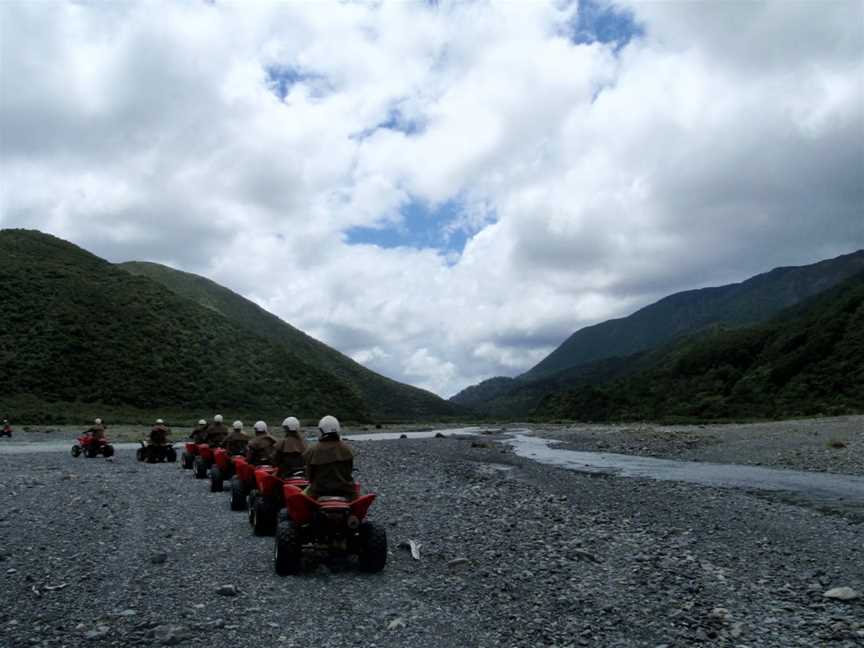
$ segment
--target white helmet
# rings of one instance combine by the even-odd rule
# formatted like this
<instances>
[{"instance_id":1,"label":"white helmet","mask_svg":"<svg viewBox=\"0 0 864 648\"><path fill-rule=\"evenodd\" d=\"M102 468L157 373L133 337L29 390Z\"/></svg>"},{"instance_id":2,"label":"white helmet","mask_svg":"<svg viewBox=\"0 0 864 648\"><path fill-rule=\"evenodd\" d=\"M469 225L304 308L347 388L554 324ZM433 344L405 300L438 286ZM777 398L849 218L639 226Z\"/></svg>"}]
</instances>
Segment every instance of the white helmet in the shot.
<instances>
[{"instance_id":1,"label":"white helmet","mask_svg":"<svg viewBox=\"0 0 864 648\"><path fill-rule=\"evenodd\" d=\"M198 425L205 425L207 424L205 419L201 419L198 421Z\"/></svg>"},{"instance_id":2,"label":"white helmet","mask_svg":"<svg viewBox=\"0 0 864 648\"><path fill-rule=\"evenodd\" d=\"M283 420L282 427L288 430L293 431L300 431L300 422L296 417L290 416Z\"/></svg>"},{"instance_id":3,"label":"white helmet","mask_svg":"<svg viewBox=\"0 0 864 648\"><path fill-rule=\"evenodd\" d=\"M94 424L97 425L101 425L102 423L102 422L101 418L97 418L94 420Z\"/></svg>"},{"instance_id":4,"label":"white helmet","mask_svg":"<svg viewBox=\"0 0 864 648\"><path fill-rule=\"evenodd\" d=\"M214 422L217 423L222 423L223 421L223 416L220 414L218 414L214 416Z\"/></svg>"},{"instance_id":5,"label":"white helmet","mask_svg":"<svg viewBox=\"0 0 864 648\"><path fill-rule=\"evenodd\" d=\"M239 420L235 420L232 425L233 429L238 430L242 430L243 426L243 422Z\"/></svg>"},{"instance_id":6,"label":"white helmet","mask_svg":"<svg viewBox=\"0 0 864 648\"><path fill-rule=\"evenodd\" d=\"M267 433L268 429L266 422L259 420L254 424L254 428L256 432Z\"/></svg>"},{"instance_id":7,"label":"white helmet","mask_svg":"<svg viewBox=\"0 0 864 648\"><path fill-rule=\"evenodd\" d=\"M337 418L331 415L327 415L320 419L318 426L321 435L340 432L340 424Z\"/></svg>"},{"instance_id":8,"label":"white helmet","mask_svg":"<svg viewBox=\"0 0 864 648\"><path fill-rule=\"evenodd\" d=\"M160 425L164 424L164 423L163 419L159 418L154 422L158 425Z\"/></svg>"}]
</instances>

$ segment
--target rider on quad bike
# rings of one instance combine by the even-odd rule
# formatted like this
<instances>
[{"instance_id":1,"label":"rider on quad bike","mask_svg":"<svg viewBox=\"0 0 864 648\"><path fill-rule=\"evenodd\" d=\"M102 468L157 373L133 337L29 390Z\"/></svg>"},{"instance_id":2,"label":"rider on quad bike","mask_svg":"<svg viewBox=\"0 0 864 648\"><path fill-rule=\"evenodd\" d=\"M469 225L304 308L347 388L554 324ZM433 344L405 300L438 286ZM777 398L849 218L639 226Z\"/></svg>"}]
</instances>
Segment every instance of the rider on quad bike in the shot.
<instances>
[{"instance_id":1,"label":"rider on quad bike","mask_svg":"<svg viewBox=\"0 0 864 648\"><path fill-rule=\"evenodd\" d=\"M160 446L166 444L170 435L170 429L167 427L162 419L157 419L150 432L149 439L151 444Z\"/></svg>"},{"instance_id":2,"label":"rider on quad bike","mask_svg":"<svg viewBox=\"0 0 864 648\"><path fill-rule=\"evenodd\" d=\"M385 567L387 560L387 539L386 530L368 519L368 510L377 495L371 493L359 496L359 486L352 480L353 452L340 438L340 426L337 418L327 415L319 423L319 442L308 449L304 455L310 485L305 492L290 484L283 484L283 500L286 508L278 514L274 548L274 567L278 575L298 574L301 570L304 553L308 549L335 555L356 556L358 569L367 572L379 572Z\"/></svg>"},{"instance_id":3,"label":"rider on quad bike","mask_svg":"<svg viewBox=\"0 0 864 648\"><path fill-rule=\"evenodd\" d=\"M205 441L211 448L216 447L220 447L228 433L227 427L223 424L223 418L221 414L217 414L211 424L207 426Z\"/></svg>"},{"instance_id":4,"label":"rider on quad bike","mask_svg":"<svg viewBox=\"0 0 864 648\"><path fill-rule=\"evenodd\" d=\"M0 430L0 437L5 436L12 437L12 433L13 431L11 426L8 420L4 419L3 421L2 430Z\"/></svg>"},{"instance_id":5,"label":"rider on quad bike","mask_svg":"<svg viewBox=\"0 0 864 648\"><path fill-rule=\"evenodd\" d=\"M308 448L303 456L306 466L306 475L310 485L304 492L314 499L323 496L337 496L352 499L357 495L353 474L353 451L340 439L340 425L338 419L329 415L322 418L319 423L319 442Z\"/></svg>"},{"instance_id":6,"label":"rider on quad bike","mask_svg":"<svg viewBox=\"0 0 864 648\"><path fill-rule=\"evenodd\" d=\"M170 428L167 427L162 419L157 419L149 434L148 443L141 442L142 447L138 450L137 457L141 462L145 460L149 463L155 463L164 461L172 463L176 460L176 452L169 440L170 432Z\"/></svg>"},{"instance_id":7,"label":"rider on quad bike","mask_svg":"<svg viewBox=\"0 0 864 648\"><path fill-rule=\"evenodd\" d=\"M105 438L105 432L106 426L103 425L101 418L96 418L93 425L85 433L85 435L90 436L94 441L98 441Z\"/></svg>"},{"instance_id":8,"label":"rider on quad bike","mask_svg":"<svg viewBox=\"0 0 864 648\"><path fill-rule=\"evenodd\" d=\"M229 456L244 455L246 451L249 441L249 437L243 430L243 425L242 421L238 420L232 424L232 430L225 438L221 444Z\"/></svg>"},{"instance_id":9,"label":"rider on quad bike","mask_svg":"<svg viewBox=\"0 0 864 648\"><path fill-rule=\"evenodd\" d=\"M256 466L272 464L273 456L273 450L277 442L275 438L268 434L268 429L267 424L263 421L259 420L254 424L255 436L248 443L246 450L246 458L249 463Z\"/></svg>"},{"instance_id":10,"label":"rider on quad bike","mask_svg":"<svg viewBox=\"0 0 864 648\"><path fill-rule=\"evenodd\" d=\"M195 444L205 443L207 435L208 428L206 420L200 419L195 427L189 435L189 439Z\"/></svg>"},{"instance_id":11,"label":"rider on quad bike","mask_svg":"<svg viewBox=\"0 0 864 648\"><path fill-rule=\"evenodd\" d=\"M301 433L299 420L294 417L286 417L282 423L284 438L278 441L274 448L273 457L273 464L277 469L277 474L281 476L287 476L304 469L305 465L303 455L308 448L304 437Z\"/></svg>"}]
</instances>

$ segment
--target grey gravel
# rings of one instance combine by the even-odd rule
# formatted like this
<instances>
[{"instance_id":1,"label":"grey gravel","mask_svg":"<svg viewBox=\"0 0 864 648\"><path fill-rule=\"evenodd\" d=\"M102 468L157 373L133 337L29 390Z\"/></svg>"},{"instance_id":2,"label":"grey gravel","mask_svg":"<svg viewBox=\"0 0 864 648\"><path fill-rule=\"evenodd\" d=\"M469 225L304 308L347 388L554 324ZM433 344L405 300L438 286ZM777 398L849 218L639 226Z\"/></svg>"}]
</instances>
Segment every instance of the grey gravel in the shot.
<instances>
[{"instance_id":1,"label":"grey gravel","mask_svg":"<svg viewBox=\"0 0 864 648\"><path fill-rule=\"evenodd\" d=\"M58 454L0 455L0 531L9 572L0 576L0 646L135 646L172 645L235 648L242 645L287 646L465 647L612 646L834 646L842 648L864 645L864 601L827 599L822 593L837 586L864 590L864 543L862 527L841 516L825 514L765 496L672 483L579 474L519 459L497 445L472 448L470 438L356 442L358 475L365 488L380 494L370 514L388 530L391 551L385 572L365 576L341 561L313 562L300 577L278 578L272 569L272 539L252 536L244 514L230 512L225 493L214 493L177 466L137 464L131 451L121 451L113 463ZM423 546L420 561L398 547L411 539ZM218 590L229 583L237 588L237 596L219 596ZM151 555L165 553L166 564L153 565Z\"/></svg>"},{"instance_id":2,"label":"grey gravel","mask_svg":"<svg viewBox=\"0 0 864 648\"><path fill-rule=\"evenodd\" d=\"M740 424L684 425L662 426L651 424L584 424L530 425L536 435L565 441L570 449L721 463L736 463L802 470L864 475L864 416L837 417Z\"/></svg>"}]
</instances>

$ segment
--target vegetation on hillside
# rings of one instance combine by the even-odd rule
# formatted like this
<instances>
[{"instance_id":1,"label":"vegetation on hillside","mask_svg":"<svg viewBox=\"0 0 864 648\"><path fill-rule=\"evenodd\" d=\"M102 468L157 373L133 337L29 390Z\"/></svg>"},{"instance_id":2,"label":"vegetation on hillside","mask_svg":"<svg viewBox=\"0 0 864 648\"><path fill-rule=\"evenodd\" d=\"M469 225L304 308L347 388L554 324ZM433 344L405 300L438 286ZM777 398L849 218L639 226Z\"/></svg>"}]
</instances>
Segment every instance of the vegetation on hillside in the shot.
<instances>
[{"instance_id":1,"label":"vegetation on hillside","mask_svg":"<svg viewBox=\"0 0 864 648\"><path fill-rule=\"evenodd\" d=\"M21 418L15 407L22 406L28 419L63 423L63 412L110 411L121 417L127 412L166 411L193 416L220 411L258 412L260 416L294 414L305 418L329 412L350 420L369 420L370 411L354 390L336 377L272 341L253 334L214 311L187 300L146 277L135 276L63 240L39 232L0 230L0 298L4 320L0 332L0 364L4 376L0 388L0 412Z\"/></svg>"},{"instance_id":2,"label":"vegetation on hillside","mask_svg":"<svg viewBox=\"0 0 864 648\"><path fill-rule=\"evenodd\" d=\"M533 411L536 416L598 421L637 419L665 420L674 419L777 418L823 414L837 415L864 411L864 274L859 274L831 290L791 309L766 324L734 330L715 329L708 333L683 340L651 355L634 358L635 366L642 369L605 382L587 382L568 390L548 393Z\"/></svg>"},{"instance_id":3,"label":"vegetation on hillside","mask_svg":"<svg viewBox=\"0 0 864 648\"><path fill-rule=\"evenodd\" d=\"M330 372L352 388L368 407L372 415L379 419L413 419L431 416L444 416L458 414L461 408L429 392L389 379L368 369L332 348L309 336L248 300L213 281L197 275L180 271L158 264L146 262L128 262L119 266L131 273L148 277L162 284L178 295L215 311L245 329L270 340L303 358L309 363Z\"/></svg>"},{"instance_id":4,"label":"vegetation on hillside","mask_svg":"<svg viewBox=\"0 0 864 648\"><path fill-rule=\"evenodd\" d=\"M605 358L628 356L638 352L656 348L678 337L695 333L719 325L738 327L766 321L783 310L822 292L864 270L864 249L856 252L806 266L778 268L751 278L741 283L676 293L648 306L625 318L611 320L579 330L533 368L519 378L529 380Z\"/></svg>"}]
</instances>

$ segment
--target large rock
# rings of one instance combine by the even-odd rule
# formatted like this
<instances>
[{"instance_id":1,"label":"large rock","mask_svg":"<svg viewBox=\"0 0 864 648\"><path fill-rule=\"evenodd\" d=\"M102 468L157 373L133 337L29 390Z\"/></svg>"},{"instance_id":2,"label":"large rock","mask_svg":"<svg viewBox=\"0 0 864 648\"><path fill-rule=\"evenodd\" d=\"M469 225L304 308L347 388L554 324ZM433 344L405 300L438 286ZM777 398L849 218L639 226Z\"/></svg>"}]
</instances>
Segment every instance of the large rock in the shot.
<instances>
[{"instance_id":1,"label":"large rock","mask_svg":"<svg viewBox=\"0 0 864 648\"><path fill-rule=\"evenodd\" d=\"M823 597L845 601L854 600L860 598L863 594L850 587L836 587L838 588L833 588L823 593Z\"/></svg>"}]
</instances>

